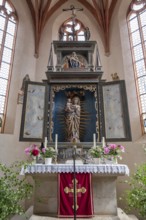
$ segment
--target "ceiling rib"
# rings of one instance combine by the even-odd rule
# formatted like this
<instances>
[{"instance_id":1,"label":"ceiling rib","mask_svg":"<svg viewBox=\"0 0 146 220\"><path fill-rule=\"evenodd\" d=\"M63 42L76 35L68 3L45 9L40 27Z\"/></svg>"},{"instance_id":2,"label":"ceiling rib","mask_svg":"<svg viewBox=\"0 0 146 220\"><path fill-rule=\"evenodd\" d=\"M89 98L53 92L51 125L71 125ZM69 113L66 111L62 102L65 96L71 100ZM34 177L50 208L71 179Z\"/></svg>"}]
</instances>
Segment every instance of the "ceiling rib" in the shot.
<instances>
[{"instance_id":1,"label":"ceiling rib","mask_svg":"<svg viewBox=\"0 0 146 220\"><path fill-rule=\"evenodd\" d=\"M110 54L110 29L111 19L116 5L118 1L119 0L105 0L107 1L101 0L92 0L92 4L91 4L86 0L78 0L78 3L79 2L88 9L95 19L97 23L99 31L100 36L104 46L106 56ZM41 36L44 28L49 19L55 11L61 7L64 3L68 1L69 0L59 0L51 7L50 7L52 0L47 0L44 4L44 0L38 1L40 0L26 0L27 3L30 10L33 22L34 29L35 45L35 57L39 57L39 45Z\"/></svg>"}]
</instances>

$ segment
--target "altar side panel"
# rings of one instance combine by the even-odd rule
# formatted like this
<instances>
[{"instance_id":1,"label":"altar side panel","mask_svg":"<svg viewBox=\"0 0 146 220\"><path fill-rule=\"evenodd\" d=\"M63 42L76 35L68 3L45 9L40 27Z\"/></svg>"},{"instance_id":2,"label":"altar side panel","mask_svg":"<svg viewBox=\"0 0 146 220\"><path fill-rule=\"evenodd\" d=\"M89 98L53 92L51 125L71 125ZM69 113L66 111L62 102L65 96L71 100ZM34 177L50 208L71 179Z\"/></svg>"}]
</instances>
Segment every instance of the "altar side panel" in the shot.
<instances>
[{"instance_id":1,"label":"altar side panel","mask_svg":"<svg viewBox=\"0 0 146 220\"><path fill-rule=\"evenodd\" d=\"M103 86L104 108L105 123L105 127L106 137L109 138L125 138L125 133L123 117L123 112L121 99L120 88L118 84L113 84L115 85L107 85Z\"/></svg>"},{"instance_id":2,"label":"altar side panel","mask_svg":"<svg viewBox=\"0 0 146 220\"><path fill-rule=\"evenodd\" d=\"M42 142L44 138L46 129L47 115L47 107L48 103L47 92L47 85L43 83L29 82L28 81L25 88L24 101L22 113L21 129L20 134L20 141L35 141Z\"/></svg>"},{"instance_id":3,"label":"altar side panel","mask_svg":"<svg viewBox=\"0 0 146 220\"><path fill-rule=\"evenodd\" d=\"M130 141L131 139L131 135L129 117L127 101L127 97L126 93L125 82L123 81L117 81L115 82L111 82L99 84L100 90L100 104L101 110L102 132L103 136L105 136L107 141Z\"/></svg>"}]
</instances>

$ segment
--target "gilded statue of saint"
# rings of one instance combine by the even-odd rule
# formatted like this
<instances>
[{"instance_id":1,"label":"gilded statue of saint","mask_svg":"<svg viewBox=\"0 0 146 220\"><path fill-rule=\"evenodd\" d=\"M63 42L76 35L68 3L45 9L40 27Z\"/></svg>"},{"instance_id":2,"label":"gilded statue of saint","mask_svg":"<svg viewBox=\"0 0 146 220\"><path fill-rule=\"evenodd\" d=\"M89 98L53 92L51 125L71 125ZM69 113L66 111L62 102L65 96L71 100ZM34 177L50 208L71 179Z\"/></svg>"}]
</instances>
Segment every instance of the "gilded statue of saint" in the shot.
<instances>
[{"instance_id":1,"label":"gilded statue of saint","mask_svg":"<svg viewBox=\"0 0 146 220\"><path fill-rule=\"evenodd\" d=\"M68 98L65 109L66 117L65 117L67 129L67 141L71 142L75 141L76 142L80 142L79 135L80 119L80 113L81 109L80 104L80 100L78 96L75 96L71 99L72 98Z\"/></svg>"}]
</instances>

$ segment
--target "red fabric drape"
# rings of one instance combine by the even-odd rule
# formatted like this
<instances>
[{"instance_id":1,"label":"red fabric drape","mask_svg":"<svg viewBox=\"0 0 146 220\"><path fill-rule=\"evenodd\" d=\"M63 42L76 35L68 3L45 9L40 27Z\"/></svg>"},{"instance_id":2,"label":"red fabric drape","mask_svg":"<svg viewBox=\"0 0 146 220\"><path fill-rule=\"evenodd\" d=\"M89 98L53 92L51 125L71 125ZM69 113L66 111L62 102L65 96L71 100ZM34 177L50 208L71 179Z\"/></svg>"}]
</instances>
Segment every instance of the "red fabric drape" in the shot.
<instances>
[{"instance_id":1,"label":"red fabric drape","mask_svg":"<svg viewBox=\"0 0 146 220\"><path fill-rule=\"evenodd\" d=\"M76 184L75 182L76 190L76 208L77 206L76 212L76 216L79 217L92 217L93 215L93 198L92 193L91 178L91 174L87 173L77 173L76 176ZM74 177L73 173L60 173L62 174L58 174L58 217L73 217L74 215L74 180L73 182Z\"/></svg>"}]
</instances>

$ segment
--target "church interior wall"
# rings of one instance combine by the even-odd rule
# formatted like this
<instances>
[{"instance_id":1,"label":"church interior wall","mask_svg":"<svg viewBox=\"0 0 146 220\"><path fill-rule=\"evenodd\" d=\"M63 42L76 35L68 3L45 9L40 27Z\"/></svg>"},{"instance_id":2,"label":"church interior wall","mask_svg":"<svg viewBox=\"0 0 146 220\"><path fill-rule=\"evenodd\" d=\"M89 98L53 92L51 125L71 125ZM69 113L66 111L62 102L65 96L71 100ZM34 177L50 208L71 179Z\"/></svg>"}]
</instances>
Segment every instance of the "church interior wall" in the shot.
<instances>
[{"instance_id":1,"label":"church interior wall","mask_svg":"<svg viewBox=\"0 0 146 220\"><path fill-rule=\"evenodd\" d=\"M119 12L118 17L119 20L120 34L122 49L122 56L124 71L123 71L126 84L127 91L127 95L129 106L129 112L131 123L132 138L134 142L135 141L138 140L142 136L141 131L140 118L138 106L138 101L136 91L135 79L133 69L132 56L130 47L130 43L128 33L128 29L126 21L126 15L127 9L130 3L130 1L124 2L126 1L122 1Z\"/></svg>"},{"instance_id":2,"label":"church interior wall","mask_svg":"<svg viewBox=\"0 0 146 220\"><path fill-rule=\"evenodd\" d=\"M39 52L39 58L34 58L34 37L32 19L27 5L25 1L11 0L17 10L19 19L14 60L11 83L8 106L7 113L7 118L5 126L5 134L0 134L0 144L1 148L0 161L6 163L10 163L16 160L26 159L24 152L25 147L26 147L30 144L26 142L19 142L19 133L20 129L22 105L17 103L18 90L21 88L22 80L26 74L29 74L31 81L42 81L42 79L46 79L45 72L46 71L50 48L50 43L54 40L58 40L58 29L65 19L70 17L70 13L61 12L59 15L58 10L52 15L45 28L41 37ZM143 149L143 145L146 139L141 133L140 119L139 114L136 90L132 62L126 19L126 12L131 0L126 1L122 0L118 12L114 14L115 18L112 23L110 44L111 52L109 57L105 56L104 49L101 38L97 31L97 25L91 14L85 9L85 14L78 13L78 17L82 22L86 21L85 25L90 27L91 35L91 40L97 40L102 66L102 70L104 71L103 78L111 82L111 74L117 72L120 79L125 79L126 85L128 103L132 137L132 142L128 142L120 143L126 147L126 152L123 156L123 160L120 162L128 165L131 173L135 170L135 163L139 164L146 160ZM118 198L126 188L125 184L120 183L120 180L124 180L122 176L117 183L118 191ZM75 1L71 1L68 3L64 4L60 10L65 7L69 7ZM82 7L82 5L77 2L76 6ZM120 207L124 206L120 200L119 200ZM54 57L54 65L55 63L55 55Z\"/></svg>"},{"instance_id":3,"label":"church interior wall","mask_svg":"<svg viewBox=\"0 0 146 220\"><path fill-rule=\"evenodd\" d=\"M132 175L136 169L136 164L141 164L145 162L146 158L143 147L145 146L146 137L142 133L140 121L140 118L138 106L138 101L136 91L135 79L134 76L132 58L131 54L130 43L128 33L128 28L127 24L126 17L127 10L131 1L129 0L127 1L121 1L117 16L118 23L118 27L120 32L119 41L121 49L121 56L122 54L121 60L123 67L122 72L123 70L123 79L125 79L127 93L127 97L129 110L129 114L131 127L132 141L130 142L121 143L126 147L126 152L123 156L123 158L122 163L123 163L127 164L130 170L130 175ZM127 189L127 185L124 183L122 183L127 177L123 178L119 178L117 184L118 193L119 205L122 209L124 207L123 200L120 200L121 195L123 195L123 192Z\"/></svg>"},{"instance_id":4,"label":"church interior wall","mask_svg":"<svg viewBox=\"0 0 146 220\"><path fill-rule=\"evenodd\" d=\"M16 116L17 101L18 93L22 85L22 81L25 75L29 73L31 80L35 79L35 66L36 60L33 55L34 55L34 39L33 35L31 19L29 11L25 1L21 1L23 2L21 4L20 1L13 0L12 2L14 5L18 14L18 27L17 32L15 49L13 66L12 71L11 83L10 88L9 97L8 101L7 114L5 126L5 131L3 132L11 134L14 132L14 128Z\"/></svg>"},{"instance_id":5,"label":"church interior wall","mask_svg":"<svg viewBox=\"0 0 146 220\"><path fill-rule=\"evenodd\" d=\"M35 75L36 62L36 58L34 58L34 40L32 27L31 16L28 8L25 1L13 0L12 2L17 11L19 20L18 21L18 27L16 41L15 49L13 66L12 71L11 83L8 102L7 113L5 128L4 134L0 134L0 144L1 148L0 161L4 163L11 163L17 160L21 160L26 159L24 152L25 147L29 145L29 143L23 142L19 142L19 135L21 120L22 104L17 104L18 92L22 85L22 81L25 75L29 74L31 81L35 81L36 76Z\"/></svg>"},{"instance_id":6,"label":"church interior wall","mask_svg":"<svg viewBox=\"0 0 146 220\"><path fill-rule=\"evenodd\" d=\"M40 40L39 55L39 56L36 61L36 70L35 75L36 73L35 77L36 75L36 81L40 81L40 82L44 79L46 79L46 75L45 73L47 70L48 61L50 52L51 45L52 39L52 22L49 21L53 19L50 19L45 27L45 30L44 28L43 33Z\"/></svg>"},{"instance_id":7,"label":"church interior wall","mask_svg":"<svg viewBox=\"0 0 146 220\"><path fill-rule=\"evenodd\" d=\"M111 74L116 73L117 73L121 81L122 79L123 81L124 77L123 63L122 54L120 38L120 34L119 30L118 21L116 18L117 15L115 15L115 17L114 21L113 21L111 26L110 43L110 53L107 59L108 72L106 76L107 81L111 81L112 79L112 78Z\"/></svg>"}]
</instances>

